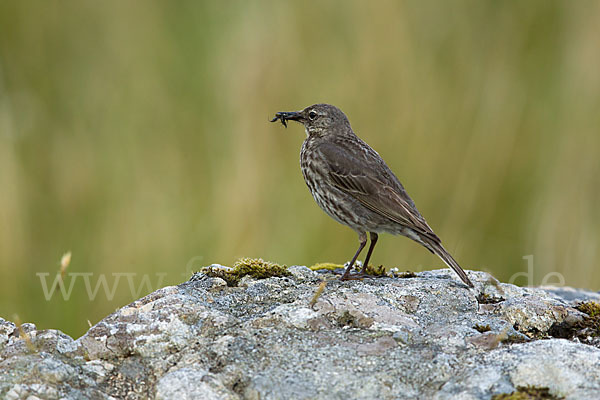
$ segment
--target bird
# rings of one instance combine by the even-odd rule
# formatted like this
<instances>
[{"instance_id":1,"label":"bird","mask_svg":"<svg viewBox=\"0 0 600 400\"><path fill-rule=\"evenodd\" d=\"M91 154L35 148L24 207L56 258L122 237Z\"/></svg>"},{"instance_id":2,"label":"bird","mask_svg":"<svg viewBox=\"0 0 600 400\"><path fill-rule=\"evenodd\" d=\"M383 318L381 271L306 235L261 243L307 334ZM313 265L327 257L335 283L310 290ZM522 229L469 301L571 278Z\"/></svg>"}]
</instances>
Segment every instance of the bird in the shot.
<instances>
[{"instance_id":1,"label":"bird","mask_svg":"<svg viewBox=\"0 0 600 400\"><path fill-rule=\"evenodd\" d=\"M302 145L300 155L300 164L303 177L314 199L321 209L336 221L351 228L358 234L359 247L343 273L341 280L360 279L367 276L366 270L380 233L388 233L407 237L417 242L436 255L455 272L468 287L473 288L473 284L466 273L442 245L441 241L417 209L404 187L379 154L355 134L346 115L338 108L329 104L314 104L300 111L284 112L277 112L271 122L279 121L287 128L287 121L294 121L302 124L305 128L306 138ZM352 268L367 242L367 232L370 238L370 244L360 273L352 273Z\"/></svg>"}]
</instances>

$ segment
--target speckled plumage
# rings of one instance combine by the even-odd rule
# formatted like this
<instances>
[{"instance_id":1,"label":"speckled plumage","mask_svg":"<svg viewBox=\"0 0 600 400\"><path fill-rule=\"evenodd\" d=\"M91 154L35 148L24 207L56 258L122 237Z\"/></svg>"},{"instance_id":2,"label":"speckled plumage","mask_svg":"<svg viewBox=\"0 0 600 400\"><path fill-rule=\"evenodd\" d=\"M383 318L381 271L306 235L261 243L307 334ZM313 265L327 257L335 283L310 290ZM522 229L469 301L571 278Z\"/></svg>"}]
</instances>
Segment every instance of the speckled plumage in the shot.
<instances>
[{"instance_id":1,"label":"speckled plumage","mask_svg":"<svg viewBox=\"0 0 600 400\"><path fill-rule=\"evenodd\" d=\"M280 119L283 124L288 120L295 120L305 125L307 137L302 146L300 157L301 170L306 183L315 201L326 213L339 222L350 227L358 233L360 245L342 279L351 279L350 270L367 241L366 232L370 233L371 243L363 267L363 275L378 237L378 232L404 235L420 243L450 266L468 286L473 287L472 283L459 265L443 247L440 240L434 233L420 213L400 182L377 152L355 135L345 114L334 106L326 104L316 104L297 112L278 112L273 121Z\"/></svg>"}]
</instances>

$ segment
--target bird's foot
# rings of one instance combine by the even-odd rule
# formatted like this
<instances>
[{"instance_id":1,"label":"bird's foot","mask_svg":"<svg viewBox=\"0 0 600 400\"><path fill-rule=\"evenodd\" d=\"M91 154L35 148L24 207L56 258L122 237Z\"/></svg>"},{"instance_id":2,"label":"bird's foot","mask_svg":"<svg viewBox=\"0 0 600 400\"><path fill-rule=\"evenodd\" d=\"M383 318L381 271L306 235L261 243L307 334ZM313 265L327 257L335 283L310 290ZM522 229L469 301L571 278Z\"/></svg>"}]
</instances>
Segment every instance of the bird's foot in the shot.
<instances>
[{"instance_id":1,"label":"bird's foot","mask_svg":"<svg viewBox=\"0 0 600 400\"><path fill-rule=\"evenodd\" d=\"M371 276L365 273L360 272L358 273L352 273L346 272L341 276L340 280L344 281L349 280L361 280L365 278L371 277Z\"/></svg>"}]
</instances>

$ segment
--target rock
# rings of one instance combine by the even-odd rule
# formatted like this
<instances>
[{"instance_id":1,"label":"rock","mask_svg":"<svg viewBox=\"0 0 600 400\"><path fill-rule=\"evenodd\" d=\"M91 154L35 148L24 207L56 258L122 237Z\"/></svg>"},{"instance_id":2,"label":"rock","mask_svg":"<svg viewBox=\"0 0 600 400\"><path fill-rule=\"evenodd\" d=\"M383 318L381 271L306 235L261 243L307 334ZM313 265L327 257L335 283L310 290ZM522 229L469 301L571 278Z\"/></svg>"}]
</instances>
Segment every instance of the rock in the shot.
<instances>
[{"instance_id":1,"label":"rock","mask_svg":"<svg viewBox=\"0 0 600 400\"><path fill-rule=\"evenodd\" d=\"M0 397L10 399L56 399L60 398L129 399L339 399L420 399L486 399L525 387L537 387L557 398L578 399L597 398L600 391L600 348L568 333L591 318L574 307L578 301L597 298L594 293L562 288L523 288L500 283L484 272L468 273L480 291L483 304L446 269L426 272L405 278L377 278L343 282L329 272L316 272L302 266L289 267L286 276L257 279L244 275L233 288L223 279L198 273L187 282L153 292L106 317L76 341L57 330L38 331L33 324L16 325L0 318ZM559 331L572 340L554 338L550 335ZM328 283L320 294L316 293L323 279Z\"/></svg>"},{"instance_id":2,"label":"rock","mask_svg":"<svg viewBox=\"0 0 600 400\"><path fill-rule=\"evenodd\" d=\"M546 292L552 296L558 299L568 302L580 302L591 301L600 302L600 293L580 289L576 289L568 287L543 286L538 288Z\"/></svg>"}]
</instances>

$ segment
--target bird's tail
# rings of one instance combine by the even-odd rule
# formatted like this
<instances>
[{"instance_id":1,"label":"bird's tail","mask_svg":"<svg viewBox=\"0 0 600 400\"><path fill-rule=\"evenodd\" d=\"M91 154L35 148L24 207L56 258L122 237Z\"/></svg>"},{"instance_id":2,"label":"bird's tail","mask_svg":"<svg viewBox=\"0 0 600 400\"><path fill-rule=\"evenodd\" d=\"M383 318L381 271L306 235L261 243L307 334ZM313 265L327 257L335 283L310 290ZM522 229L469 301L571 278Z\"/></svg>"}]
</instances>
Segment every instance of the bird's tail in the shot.
<instances>
[{"instance_id":1,"label":"bird's tail","mask_svg":"<svg viewBox=\"0 0 600 400\"><path fill-rule=\"evenodd\" d=\"M420 235L423 243L428 249L441 258L444 263L454 270L465 284L474 289L474 285L468 277L466 273L454 259L445 249L438 240Z\"/></svg>"}]
</instances>

